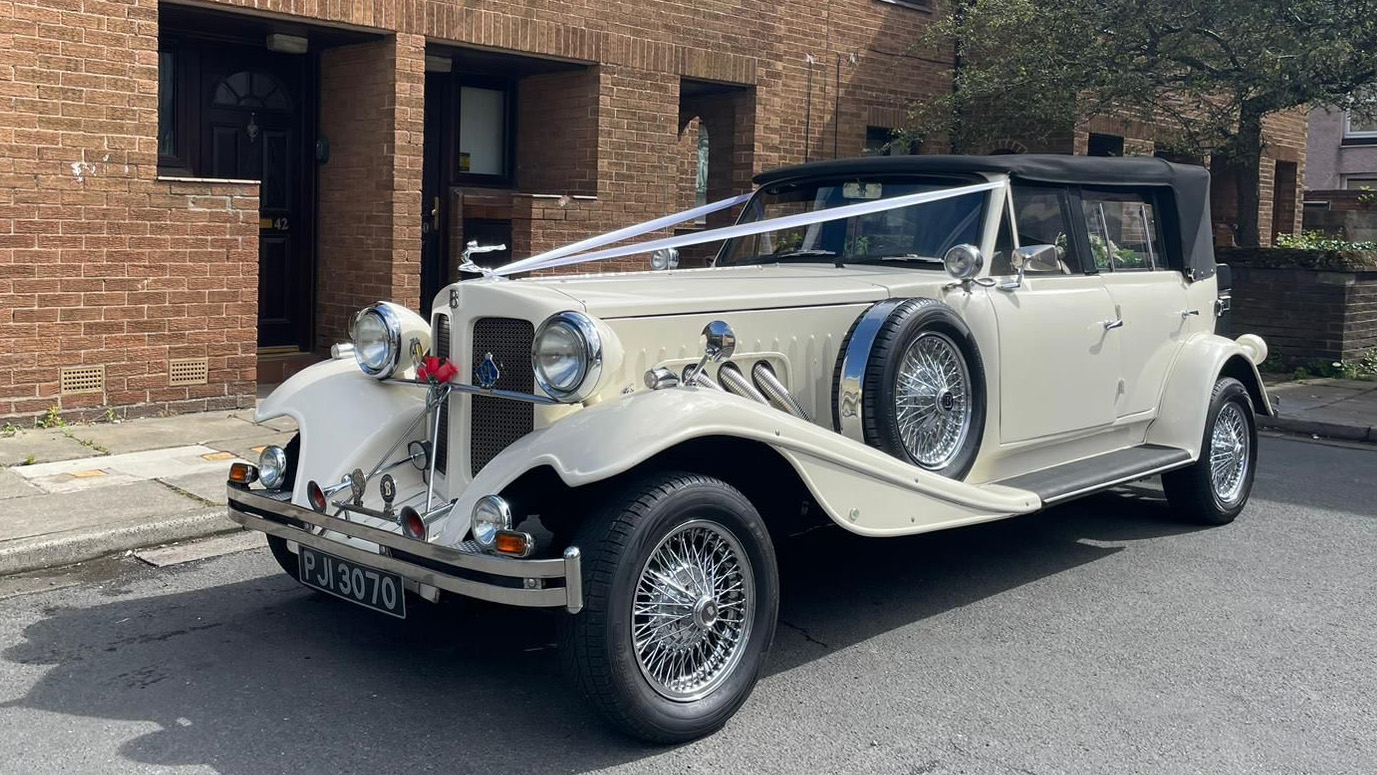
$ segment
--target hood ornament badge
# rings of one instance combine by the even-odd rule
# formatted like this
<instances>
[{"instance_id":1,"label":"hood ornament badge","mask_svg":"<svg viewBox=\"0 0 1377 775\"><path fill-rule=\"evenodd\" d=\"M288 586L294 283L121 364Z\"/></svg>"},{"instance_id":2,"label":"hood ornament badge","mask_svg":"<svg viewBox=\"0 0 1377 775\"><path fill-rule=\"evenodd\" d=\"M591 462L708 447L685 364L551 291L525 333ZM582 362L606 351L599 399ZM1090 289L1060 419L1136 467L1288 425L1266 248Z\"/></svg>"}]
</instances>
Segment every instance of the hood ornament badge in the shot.
<instances>
[{"instance_id":1,"label":"hood ornament badge","mask_svg":"<svg viewBox=\"0 0 1377 775\"><path fill-rule=\"evenodd\" d=\"M492 389L498 381L501 375L500 369L494 360L493 354L488 351L474 369L475 384L479 387L485 389Z\"/></svg>"}]
</instances>

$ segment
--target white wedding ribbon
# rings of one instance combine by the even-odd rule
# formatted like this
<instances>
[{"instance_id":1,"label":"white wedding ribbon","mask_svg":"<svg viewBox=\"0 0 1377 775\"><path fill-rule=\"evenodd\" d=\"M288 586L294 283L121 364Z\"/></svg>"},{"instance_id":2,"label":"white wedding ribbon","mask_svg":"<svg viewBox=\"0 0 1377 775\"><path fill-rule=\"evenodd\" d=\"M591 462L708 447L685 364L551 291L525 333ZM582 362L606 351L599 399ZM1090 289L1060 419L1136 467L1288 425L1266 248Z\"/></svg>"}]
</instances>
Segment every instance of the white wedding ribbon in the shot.
<instances>
[{"instance_id":1,"label":"white wedding ribbon","mask_svg":"<svg viewBox=\"0 0 1377 775\"><path fill-rule=\"evenodd\" d=\"M726 209L747 201L754 194L748 193L700 206L602 234L511 263L499 268L501 274L524 271L529 267L537 268L542 261L547 261L655 231Z\"/></svg>"},{"instance_id":2,"label":"white wedding ribbon","mask_svg":"<svg viewBox=\"0 0 1377 775\"><path fill-rule=\"evenodd\" d=\"M1003 186L1003 182L988 182L960 187L912 194L724 227L712 230L585 253L569 254L574 250L583 249L579 243L497 268L492 273L499 276L635 255L667 248L677 248L855 217L990 191ZM674 216L665 217L582 241L596 246L666 227L665 220ZM703 206L722 209L745 199L749 194L734 199ZM613 239L612 234L623 234Z\"/></svg>"}]
</instances>

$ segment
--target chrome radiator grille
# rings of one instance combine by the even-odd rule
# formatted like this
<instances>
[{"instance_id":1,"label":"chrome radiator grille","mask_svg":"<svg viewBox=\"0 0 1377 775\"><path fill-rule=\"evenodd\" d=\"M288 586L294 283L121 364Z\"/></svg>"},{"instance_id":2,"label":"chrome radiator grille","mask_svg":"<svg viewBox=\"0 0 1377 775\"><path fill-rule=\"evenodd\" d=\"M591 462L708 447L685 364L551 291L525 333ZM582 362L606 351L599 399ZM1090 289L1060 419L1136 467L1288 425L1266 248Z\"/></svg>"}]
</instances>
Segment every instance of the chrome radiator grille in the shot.
<instances>
[{"instance_id":1,"label":"chrome radiator grille","mask_svg":"<svg viewBox=\"0 0 1377 775\"><path fill-rule=\"evenodd\" d=\"M534 393L534 377L531 365L531 349L535 326L528 320L489 317L476 320L473 333L473 345L468 354L471 368L490 352L501 373L495 388L526 393ZM534 406L527 402L476 395L472 397L472 409L470 421L470 458L471 474L476 475L484 466L509 445L532 431L534 420Z\"/></svg>"},{"instance_id":2,"label":"chrome radiator grille","mask_svg":"<svg viewBox=\"0 0 1377 775\"><path fill-rule=\"evenodd\" d=\"M433 317L432 334L432 354L453 360L454 356L451 350L450 316L443 314L438 314ZM440 409L438 436L435 453L435 467L438 472L447 473L449 422L449 400Z\"/></svg>"}]
</instances>

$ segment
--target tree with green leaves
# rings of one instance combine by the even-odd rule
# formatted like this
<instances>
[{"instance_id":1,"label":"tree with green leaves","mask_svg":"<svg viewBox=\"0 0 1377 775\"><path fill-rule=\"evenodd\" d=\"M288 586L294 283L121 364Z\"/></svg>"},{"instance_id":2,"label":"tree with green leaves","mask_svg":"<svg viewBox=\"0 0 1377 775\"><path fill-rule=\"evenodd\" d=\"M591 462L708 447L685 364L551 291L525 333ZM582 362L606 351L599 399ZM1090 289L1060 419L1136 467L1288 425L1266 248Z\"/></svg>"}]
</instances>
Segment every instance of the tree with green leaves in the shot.
<instances>
[{"instance_id":1,"label":"tree with green leaves","mask_svg":"<svg viewBox=\"0 0 1377 775\"><path fill-rule=\"evenodd\" d=\"M1176 153L1215 156L1235 166L1239 213L1237 240L1242 246L1259 244L1260 163L1267 141L1263 120L1275 114L1315 106L1364 109L1354 97L1377 85L1377 0L957 0L954 8L932 28L923 44L947 48L956 61L951 92L913 107L908 134L929 138L946 137L954 151L978 151L1005 137L1037 142L1079 126L1094 116L1115 116L1154 123Z\"/></svg>"}]
</instances>

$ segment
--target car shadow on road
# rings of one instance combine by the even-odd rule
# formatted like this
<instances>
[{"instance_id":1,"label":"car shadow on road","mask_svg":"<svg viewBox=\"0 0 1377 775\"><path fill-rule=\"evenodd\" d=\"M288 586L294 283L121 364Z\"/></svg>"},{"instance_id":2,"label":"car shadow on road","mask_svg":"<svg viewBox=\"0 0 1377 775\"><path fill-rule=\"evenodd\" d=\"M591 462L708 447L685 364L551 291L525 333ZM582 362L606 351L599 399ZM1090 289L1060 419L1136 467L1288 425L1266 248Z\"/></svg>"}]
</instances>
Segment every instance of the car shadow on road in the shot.
<instances>
[{"instance_id":1,"label":"car shadow on road","mask_svg":"<svg viewBox=\"0 0 1377 775\"><path fill-rule=\"evenodd\" d=\"M0 657L22 665L51 666L24 695L0 706L120 722L101 726L127 738L118 753L132 762L157 766L202 765L222 773L424 770L582 772L653 755L659 750L621 738L601 725L562 680L553 641L557 614L414 604L411 618L399 622L302 589L279 572L261 578L174 594L114 600L94 607L51 609ZM1039 515L918 537L884 540L862 539L832 528L789 540L782 546L782 623L766 679L865 640L1123 551L1125 542L1187 532L1192 528L1171 522L1151 494L1124 491L1093 498ZM276 567L263 552L263 572Z\"/></svg>"}]
</instances>

